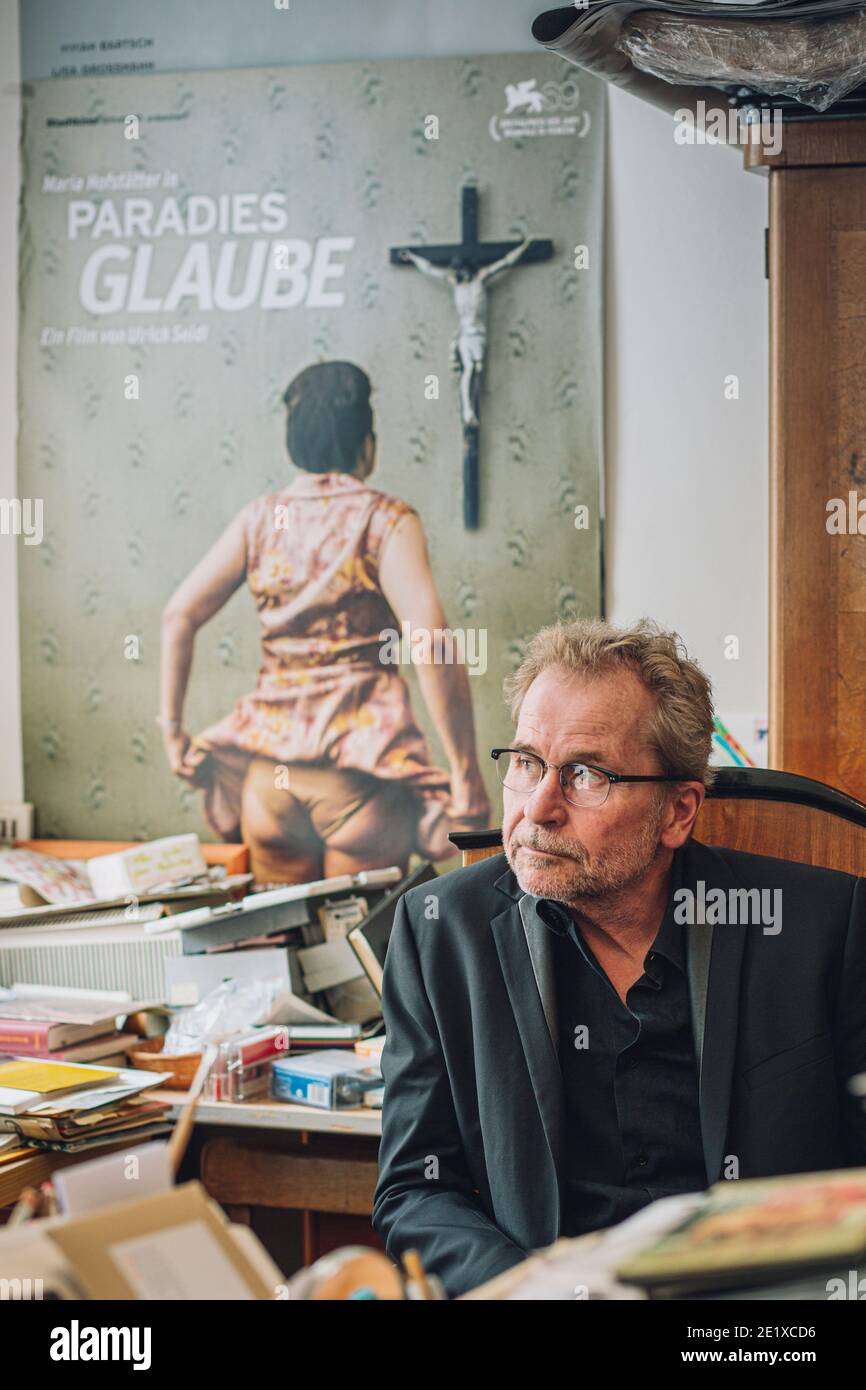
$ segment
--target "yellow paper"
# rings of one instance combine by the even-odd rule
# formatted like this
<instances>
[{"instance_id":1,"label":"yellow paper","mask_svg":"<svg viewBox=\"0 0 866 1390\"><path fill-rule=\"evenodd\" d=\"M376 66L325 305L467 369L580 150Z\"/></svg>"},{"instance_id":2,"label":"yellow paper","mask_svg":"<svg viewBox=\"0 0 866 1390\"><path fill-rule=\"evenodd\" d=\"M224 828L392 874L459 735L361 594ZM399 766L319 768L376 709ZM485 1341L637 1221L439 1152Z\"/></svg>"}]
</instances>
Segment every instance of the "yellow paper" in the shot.
<instances>
[{"instance_id":1,"label":"yellow paper","mask_svg":"<svg viewBox=\"0 0 866 1390\"><path fill-rule=\"evenodd\" d=\"M104 1069L68 1064L23 1060L0 1064L0 1087L46 1093L83 1084L94 1084L117 1075L117 1069Z\"/></svg>"},{"instance_id":2,"label":"yellow paper","mask_svg":"<svg viewBox=\"0 0 866 1390\"><path fill-rule=\"evenodd\" d=\"M9 1150L0 1150L0 1166L23 1157L31 1157L34 1153L33 1147L21 1147Z\"/></svg>"}]
</instances>

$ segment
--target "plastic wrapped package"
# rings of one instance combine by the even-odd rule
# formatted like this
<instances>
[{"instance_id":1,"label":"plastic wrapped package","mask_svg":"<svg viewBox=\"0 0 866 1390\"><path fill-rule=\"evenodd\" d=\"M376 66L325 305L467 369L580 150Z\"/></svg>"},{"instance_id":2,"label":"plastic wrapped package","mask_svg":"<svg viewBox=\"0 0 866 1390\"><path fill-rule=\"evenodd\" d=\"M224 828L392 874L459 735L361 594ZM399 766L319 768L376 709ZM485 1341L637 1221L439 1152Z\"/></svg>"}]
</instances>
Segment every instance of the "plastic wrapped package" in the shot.
<instances>
[{"instance_id":1,"label":"plastic wrapped package","mask_svg":"<svg viewBox=\"0 0 866 1390\"><path fill-rule=\"evenodd\" d=\"M656 11L640 11L625 21L616 46L639 70L673 84L691 85L705 82L734 90L744 88L770 96L786 96L823 111L866 80L866 12L810 22L793 20L772 26L749 20L707 20Z\"/></svg>"},{"instance_id":2,"label":"plastic wrapped package","mask_svg":"<svg viewBox=\"0 0 866 1390\"><path fill-rule=\"evenodd\" d=\"M694 3L690 0L587 0L586 5L562 7L541 13L532 24L532 35L543 48L624 90L670 112L716 105L720 91L731 97L762 96L795 102L822 112L854 90L866 91L866 5L863 0L760 0L753 4Z\"/></svg>"},{"instance_id":3,"label":"plastic wrapped package","mask_svg":"<svg viewBox=\"0 0 866 1390\"><path fill-rule=\"evenodd\" d=\"M285 989L285 980L274 976L252 981L233 979L225 980L206 995L197 1005L180 1010L173 1019L165 1036L164 1051L168 1054L184 1054L201 1052L208 1043L214 1043L231 1036L248 1032L252 1027L269 1021L276 1001Z\"/></svg>"}]
</instances>

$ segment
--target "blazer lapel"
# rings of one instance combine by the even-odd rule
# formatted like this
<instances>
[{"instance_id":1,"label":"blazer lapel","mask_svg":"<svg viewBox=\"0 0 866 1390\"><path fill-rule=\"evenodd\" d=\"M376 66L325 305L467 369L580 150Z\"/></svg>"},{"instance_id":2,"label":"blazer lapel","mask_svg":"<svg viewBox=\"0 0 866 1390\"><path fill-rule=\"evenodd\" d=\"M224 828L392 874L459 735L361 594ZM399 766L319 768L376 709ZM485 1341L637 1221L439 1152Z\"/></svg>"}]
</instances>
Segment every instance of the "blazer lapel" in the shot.
<instances>
[{"instance_id":1,"label":"blazer lapel","mask_svg":"<svg viewBox=\"0 0 866 1390\"><path fill-rule=\"evenodd\" d=\"M526 1058L529 1075L547 1141L551 1164L550 1183L533 1185L545 1221L553 1231L552 1240L560 1233L560 1189L563 1176L564 1140L564 1100L561 1074L555 1045L556 1023L553 971L548 930L533 911L534 899L522 894L510 870L496 884L512 898L512 903L491 920L495 945ZM525 899L529 907L521 908Z\"/></svg>"},{"instance_id":2,"label":"blazer lapel","mask_svg":"<svg viewBox=\"0 0 866 1390\"><path fill-rule=\"evenodd\" d=\"M702 923L689 927L686 942L687 967L692 1024L699 1084L702 1076L702 1059L708 990L709 970L713 933L713 925Z\"/></svg>"},{"instance_id":3,"label":"blazer lapel","mask_svg":"<svg viewBox=\"0 0 866 1390\"><path fill-rule=\"evenodd\" d=\"M740 976L745 939L746 924L734 925L724 921L718 925L696 922L685 927L691 1005L699 1079L701 1127L708 1185L720 1180L728 1122L737 1038ZM703 901L712 888L721 888L730 904L729 889L740 885L720 854L696 841L687 842L682 885L695 893L695 901ZM699 884L704 884L703 896Z\"/></svg>"}]
</instances>

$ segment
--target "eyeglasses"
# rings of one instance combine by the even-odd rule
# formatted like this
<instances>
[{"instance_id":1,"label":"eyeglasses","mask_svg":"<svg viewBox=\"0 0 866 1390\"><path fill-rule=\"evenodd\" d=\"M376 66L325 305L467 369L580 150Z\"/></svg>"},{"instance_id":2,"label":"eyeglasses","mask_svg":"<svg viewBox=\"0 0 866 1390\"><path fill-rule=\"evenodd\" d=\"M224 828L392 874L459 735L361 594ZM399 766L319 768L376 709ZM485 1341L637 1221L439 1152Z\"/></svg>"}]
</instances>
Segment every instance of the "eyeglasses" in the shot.
<instances>
[{"instance_id":1,"label":"eyeglasses","mask_svg":"<svg viewBox=\"0 0 866 1390\"><path fill-rule=\"evenodd\" d=\"M620 774L595 765L583 763L549 764L539 756L520 749L494 748L490 754L496 762L500 781L509 790L526 793L537 787L550 767L559 770L560 783L565 799L574 805L585 808L602 806L607 800L612 786L621 783L680 782L690 779L674 775L632 775Z\"/></svg>"}]
</instances>

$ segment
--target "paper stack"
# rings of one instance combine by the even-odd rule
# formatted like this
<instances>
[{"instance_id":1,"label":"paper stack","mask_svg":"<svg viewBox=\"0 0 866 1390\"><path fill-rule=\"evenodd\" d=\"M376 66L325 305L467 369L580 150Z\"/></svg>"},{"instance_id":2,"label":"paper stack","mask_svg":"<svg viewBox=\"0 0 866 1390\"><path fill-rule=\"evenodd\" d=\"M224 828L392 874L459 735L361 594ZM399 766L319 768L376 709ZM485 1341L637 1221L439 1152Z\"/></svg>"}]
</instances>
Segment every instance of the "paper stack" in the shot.
<instances>
[{"instance_id":1,"label":"paper stack","mask_svg":"<svg viewBox=\"0 0 866 1390\"><path fill-rule=\"evenodd\" d=\"M23 1147L70 1153L115 1143L129 1137L137 1141L169 1133L173 1126L165 1118L171 1103L154 1095L153 1090L165 1080L166 1075L26 1058L17 1058L0 1062L0 1134L17 1134Z\"/></svg>"}]
</instances>

